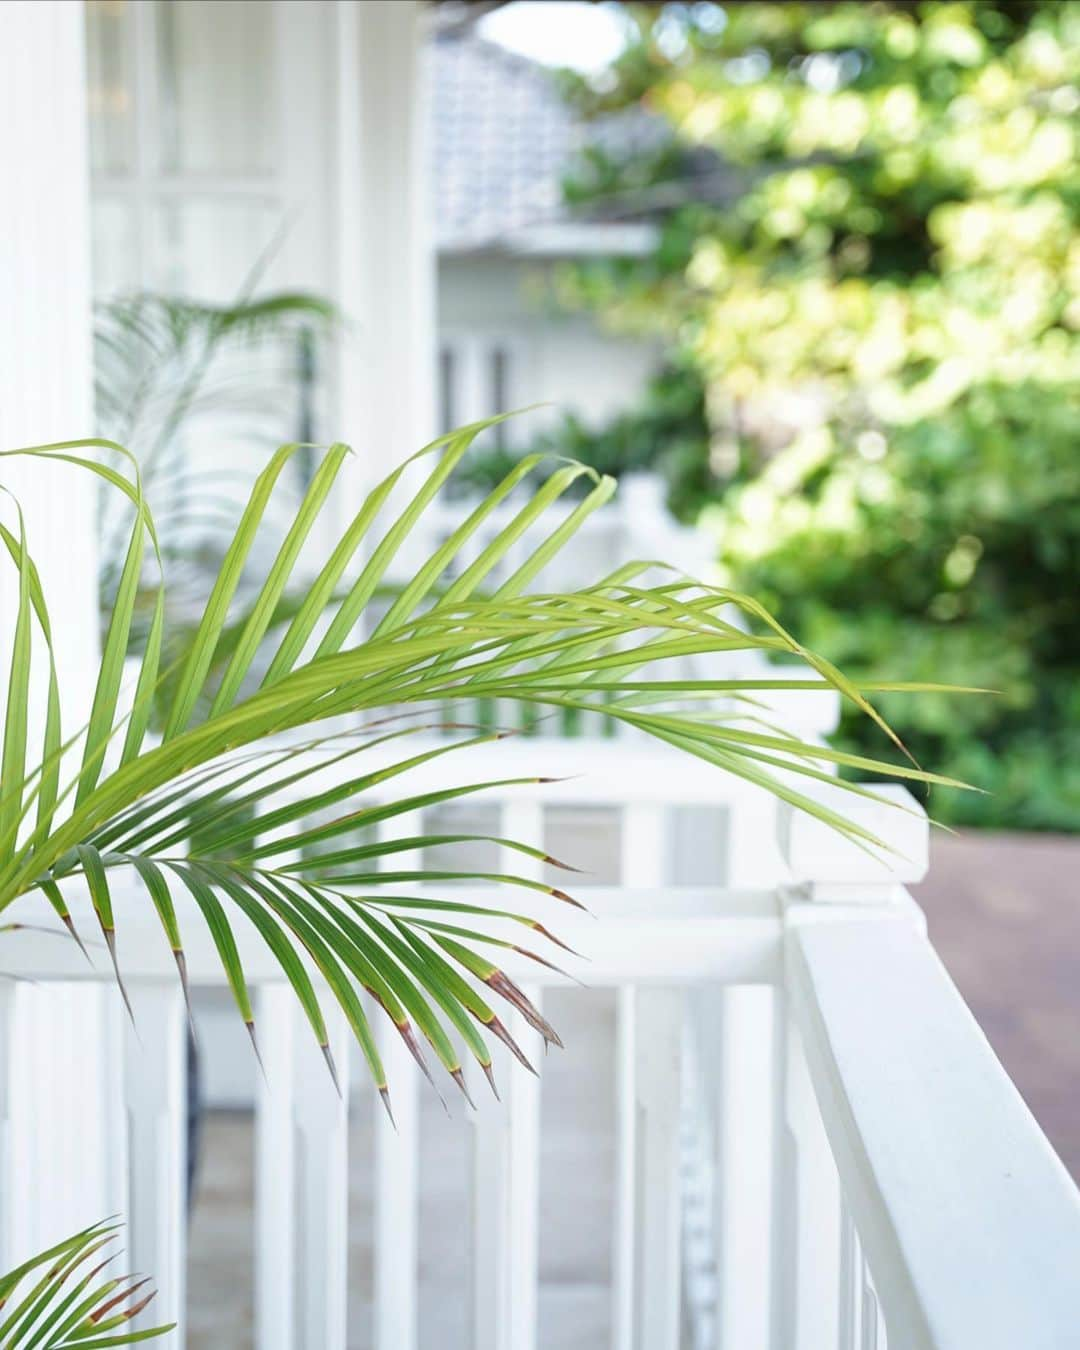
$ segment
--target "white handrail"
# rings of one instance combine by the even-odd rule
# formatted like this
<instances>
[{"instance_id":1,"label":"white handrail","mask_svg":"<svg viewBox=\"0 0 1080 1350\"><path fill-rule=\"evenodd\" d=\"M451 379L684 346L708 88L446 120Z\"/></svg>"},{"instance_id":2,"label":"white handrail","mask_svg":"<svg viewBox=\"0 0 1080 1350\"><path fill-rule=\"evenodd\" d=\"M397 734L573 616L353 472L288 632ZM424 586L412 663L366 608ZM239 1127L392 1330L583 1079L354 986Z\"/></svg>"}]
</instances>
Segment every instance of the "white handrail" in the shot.
<instances>
[{"instance_id":1,"label":"white handrail","mask_svg":"<svg viewBox=\"0 0 1080 1350\"><path fill-rule=\"evenodd\" d=\"M893 922L842 922L794 926L789 933L788 982L818 1100L847 1199L882 1302L891 1344L909 1350L1062 1350L1080 1335L1080 1196L925 938L900 918Z\"/></svg>"},{"instance_id":2,"label":"white handrail","mask_svg":"<svg viewBox=\"0 0 1080 1350\"><path fill-rule=\"evenodd\" d=\"M775 893L701 888L626 890L620 887L595 887L587 895L593 918L556 900L530 900L530 907L574 949L588 953L588 963L567 961L593 987L627 983L757 983L775 980L780 968L782 924ZM98 923L88 897L71 885L65 892L75 924L89 940L97 963L91 968L71 941L35 929L12 933L5 944L4 967L9 976L31 980L112 981L105 948L92 946ZM139 983L176 980L175 960L155 912L140 889L121 880L114 884L113 904L120 964L137 1014ZM200 913L187 896L177 894L175 904L191 985L225 985L219 956ZM282 983L282 970L254 929L238 914L233 928L248 984ZM566 986L567 977L508 951L500 962L511 977L540 985ZM507 897L505 887L461 887L460 896L482 905L505 909ZM17 900L6 913L12 922L43 923L42 904L34 895ZM520 929L493 925L491 929L520 937Z\"/></svg>"}]
</instances>

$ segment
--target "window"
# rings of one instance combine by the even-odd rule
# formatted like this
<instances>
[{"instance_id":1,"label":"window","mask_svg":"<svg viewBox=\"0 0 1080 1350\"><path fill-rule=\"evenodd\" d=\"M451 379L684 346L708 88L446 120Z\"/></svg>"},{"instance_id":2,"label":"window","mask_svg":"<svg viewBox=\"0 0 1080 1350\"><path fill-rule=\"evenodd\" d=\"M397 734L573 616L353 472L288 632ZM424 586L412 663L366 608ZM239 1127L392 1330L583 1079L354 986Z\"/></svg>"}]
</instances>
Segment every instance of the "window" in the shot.
<instances>
[{"instance_id":1,"label":"window","mask_svg":"<svg viewBox=\"0 0 1080 1350\"><path fill-rule=\"evenodd\" d=\"M327 61L332 28L311 18L331 11L264 0L86 0L94 291L100 301L144 293L225 306L270 290L325 294L332 290L333 224L314 204L326 200L333 165L326 129L333 108L330 82L311 77ZM223 497L240 493L271 445L322 439L328 380L320 346L300 325L283 324L270 340L223 342L200 374L200 394L186 410L180 430L169 434L188 483ZM157 384L140 406L150 425L130 426L123 435L152 443L160 427L153 419L199 365L198 339L151 351ZM140 384L138 341L121 352L115 376L120 401ZM295 488L310 480L313 456L304 454L295 462Z\"/></svg>"},{"instance_id":2,"label":"window","mask_svg":"<svg viewBox=\"0 0 1080 1350\"><path fill-rule=\"evenodd\" d=\"M503 335L461 331L443 334L439 355L439 411L442 430L510 411L521 404L520 374L523 368L520 340ZM483 440L501 449L511 448L515 443L515 423L499 423Z\"/></svg>"},{"instance_id":3,"label":"window","mask_svg":"<svg viewBox=\"0 0 1080 1350\"><path fill-rule=\"evenodd\" d=\"M458 403L458 392L456 386L457 353L452 346L445 345L440 348L438 383L440 431L445 432L453 429L458 423L457 411Z\"/></svg>"},{"instance_id":4,"label":"window","mask_svg":"<svg viewBox=\"0 0 1080 1350\"><path fill-rule=\"evenodd\" d=\"M506 347L500 344L492 348L489 355L491 392L490 414L494 416L510 411L509 390L509 374L510 358ZM506 448L508 427L506 423L498 423L493 429L493 437L496 447L501 450Z\"/></svg>"},{"instance_id":5,"label":"window","mask_svg":"<svg viewBox=\"0 0 1080 1350\"><path fill-rule=\"evenodd\" d=\"M89 0L86 11L93 210L94 283L99 296L143 289L166 291L222 303L238 295L258 258L269 250L288 210L290 196L284 174L272 167L280 162L277 129L281 112L275 89L274 5L244 0Z\"/></svg>"}]
</instances>

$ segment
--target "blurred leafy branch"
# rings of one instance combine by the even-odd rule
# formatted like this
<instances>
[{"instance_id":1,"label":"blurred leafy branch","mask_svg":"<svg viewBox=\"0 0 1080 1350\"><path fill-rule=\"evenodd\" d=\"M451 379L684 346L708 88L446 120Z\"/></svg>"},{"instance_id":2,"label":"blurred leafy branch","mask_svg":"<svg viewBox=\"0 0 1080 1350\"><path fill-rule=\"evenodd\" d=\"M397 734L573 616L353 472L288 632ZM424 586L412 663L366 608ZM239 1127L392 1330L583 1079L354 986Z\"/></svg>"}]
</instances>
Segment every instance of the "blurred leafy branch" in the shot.
<instances>
[{"instance_id":1,"label":"blurred leafy branch","mask_svg":"<svg viewBox=\"0 0 1080 1350\"><path fill-rule=\"evenodd\" d=\"M568 426L575 456L613 470L648 459L667 476L673 510L714 529L724 577L759 594L819 649L870 679L879 674L993 685L1001 696L949 705L929 697L888 711L918 757L994 791L943 803L955 822L1026 828L1080 829L1080 630L1074 612L1080 554L1079 347L1080 305L1080 92L1080 6L1035 0L929 3L746 3L644 6L634 12L632 41L615 65L591 80L565 75L566 92L588 116L635 105L668 125L670 141L651 156L618 161L593 149L567 185L568 200L597 214L616 209L656 221L660 238L650 255L571 266L560 280L563 303L598 311L609 326L664 339L670 360L639 408L598 431ZM845 748L870 750L875 731L845 721ZM681 402L693 415L672 428L657 413Z\"/></svg>"},{"instance_id":2,"label":"blurred leafy branch","mask_svg":"<svg viewBox=\"0 0 1080 1350\"><path fill-rule=\"evenodd\" d=\"M172 564L178 600L186 571L198 574L217 561L232 536L250 477L250 468L236 453L237 445L251 449L255 460L268 458L286 428L301 440L313 439L310 410L316 346L339 322L331 302L304 292L253 293L267 260L261 259L237 296L227 305L215 305L147 291L100 302L95 315L95 408L99 431L109 440L138 446L143 488L157 515L164 559ZM102 494L102 606L115 589L124 560L126 521L110 494ZM230 441L205 453L210 438ZM198 441L204 454L191 453ZM195 582L197 596L206 588ZM243 426L235 431L229 419Z\"/></svg>"}]
</instances>

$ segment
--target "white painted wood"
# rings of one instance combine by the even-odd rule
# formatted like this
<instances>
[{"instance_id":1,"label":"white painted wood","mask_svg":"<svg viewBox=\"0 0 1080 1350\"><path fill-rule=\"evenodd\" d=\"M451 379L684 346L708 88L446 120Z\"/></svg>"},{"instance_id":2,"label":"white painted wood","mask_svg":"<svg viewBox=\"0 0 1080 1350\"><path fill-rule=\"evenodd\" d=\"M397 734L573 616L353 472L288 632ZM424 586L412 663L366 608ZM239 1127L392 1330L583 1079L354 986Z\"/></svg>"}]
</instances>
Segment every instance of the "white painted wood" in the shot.
<instances>
[{"instance_id":1,"label":"white painted wood","mask_svg":"<svg viewBox=\"0 0 1080 1350\"><path fill-rule=\"evenodd\" d=\"M344 1016L324 991L323 1007L341 1090L335 1089L322 1054L290 986L279 983L260 988L257 1009L257 1029L266 1075L261 1079L256 1112L256 1343L274 1350L291 1350L310 1345L345 1350L347 1316L347 1224L348 1174L347 1157L348 1029Z\"/></svg>"},{"instance_id":2,"label":"white painted wood","mask_svg":"<svg viewBox=\"0 0 1080 1350\"><path fill-rule=\"evenodd\" d=\"M11 1174L11 1157L14 1099L17 1089L12 1072L13 1038L15 1034L15 981L0 978L0 1182L8 1194ZM0 1206L0 1269L7 1270L14 1264L10 1205Z\"/></svg>"},{"instance_id":3,"label":"white painted wood","mask_svg":"<svg viewBox=\"0 0 1080 1350\"><path fill-rule=\"evenodd\" d=\"M473 1117L473 1334L476 1350L533 1350L536 1344L539 1229L540 1134L541 1079L528 1073L500 1045L492 1059L502 1100L494 1101L482 1074L469 1065L469 1080L477 1109ZM502 812L501 831L506 838L538 847L543 845L543 815L539 802L518 801L511 794ZM535 1065L542 1069L541 1041L516 1010L503 1018L511 1035ZM514 850L503 848L500 866L508 872L527 877L539 877L542 864ZM522 985L525 996L542 1012L542 994L534 982Z\"/></svg>"},{"instance_id":4,"label":"white painted wood","mask_svg":"<svg viewBox=\"0 0 1080 1350\"><path fill-rule=\"evenodd\" d=\"M718 1342L717 1217L719 1211L717 1177L720 1140L715 1125L715 1105L709 1098L720 1061L719 1052L711 1045L704 1051L699 1037L701 1006L704 994L715 995L717 991L688 991L687 1016L684 1027L680 1138L680 1182L682 1218L682 1302L684 1317L682 1340L688 1350L715 1350ZM719 1013L715 1014L716 1038L719 1042ZM722 991L708 1003L719 1004Z\"/></svg>"},{"instance_id":5,"label":"white painted wood","mask_svg":"<svg viewBox=\"0 0 1080 1350\"><path fill-rule=\"evenodd\" d=\"M786 991L782 986L774 989L771 1048L772 1077L772 1182L769 1208L771 1225L770 1254L769 1350L789 1350L794 1341L795 1305L795 1147L788 1117L788 1045L790 1024L789 1005Z\"/></svg>"},{"instance_id":6,"label":"white painted wood","mask_svg":"<svg viewBox=\"0 0 1080 1350\"><path fill-rule=\"evenodd\" d=\"M883 898L871 888L920 881L927 874L930 832L925 811L906 788L895 784L879 784L872 787L878 802L852 795L839 788L816 786L807 792L881 840L888 850L875 854L849 840L834 829L806 813L782 803L779 816L779 843L794 882L814 884L814 899L838 899L847 902Z\"/></svg>"},{"instance_id":7,"label":"white painted wood","mask_svg":"<svg viewBox=\"0 0 1080 1350\"><path fill-rule=\"evenodd\" d=\"M473 1224L472 1350L534 1350L537 1341L538 1219L540 1143L540 1079L525 1072L500 1045L492 1056L502 1101L495 1101L482 1074L469 1068L469 1082L478 1109L469 1116L473 1127L472 1166ZM541 1064L540 1040L516 1011L503 1018L509 1032L534 1064ZM542 1011L542 995L535 985L523 985L523 993Z\"/></svg>"},{"instance_id":8,"label":"white painted wood","mask_svg":"<svg viewBox=\"0 0 1080 1350\"><path fill-rule=\"evenodd\" d=\"M296 1220L296 1180L297 1154L294 1121L295 1101L294 1038L305 1031L299 1024L295 994L289 985L281 982L260 986L255 1005L257 1032L264 1071L257 1078L255 1126L255 1341L261 1350L292 1350L295 1318L294 1259Z\"/></svg>"},{"instance_id":9,"label":"white painted wood","mask_svg":"<svg viewBox=\"0 0 1080 1350\"><path fill-rule=\"evenodd\" d=\"M748 783L734 783L724 793L728 801L727 858L726 884L736 888L748 885L775 885L784 878L784 864L776 846L777 802L770 794Z\"/></svg>"},{"instance_id":10,"label":"white painted wood","mask_svg":"<svg viewBox=\"0 0 1080 1350\"><path fill-rule=\"evenodd\" d=\"M187 1190L187 1022L181 991L174 982L139 985L132 992L137 1026L126 1023L124 1048L125 1094L128 1122L129 1201L127 1214L129 1230L125 1243L133 1270L152 1272L158 1297L135 1324L139 1328L177 1320L183 1337L186 1278Z\"/></svg>"},{"instance_id":11,"label":"white painted wood","mask_svg":"<svg viewBox=\"0 0 1080 1350\"><path fill-rule=\"evenodd\" d=\"M787 1079L786 1112L793 1148L794 1177L789 1199L795 1222L794 1269L793 1350L831 1350L839 1338L841 1223L839 1182L798 1034L788 1027L786 1066Z\"/></svg>"},{"instance_id":12,"label":"white painted wood","mask_svg":"<svg viewBox=\"0 0 1080 1350\"><path fill-rule=\"evenodd\" d=\"M629 888L639 888L664 885L666 815L659 798L652 801L630 802L623 805L622 809L620 881L623 886ZM612 800L619 802L622 798L615 795Z\"/></svg>"},{"instance_id":13,"label":"white painted wood","mask_svg":"<svg viewBox=\"0 0 1080 1350\"><path fill-rule=\"evenodd\" d=\"M0 54L0 181L9 186L9 206L0 219L0 289L5 318L0 332L0 450L92 434L92 376L90 342L90 284L84 48L82 7L57 0L15 0L3 7ZM22 499L30 547L36 556L55 631L64 633L56 654L69 732L79 726L89 706L97 662L95 493L90 475L73 468L15 458L0 461L0 482ZM0 618L7 633L17 595L6 551L0 574ZM0 506L6 524L13 523L9 501ZM9 661L0 662L5 681Z\"/></svg>"},{"instance_id":14,"label":"white painted wood","mask_svg":"<svg viewBox=\"0 0 1080 1350\"><path fill-rule=\"evenodd\" d=\"M501 810L500 830L503 837L532 847L541 848L545 846L543 802L538 799L531 800L526 796L520 797L511 789ZM501 852L500 866L508 872L531 879L539 879L542 874L542 864L526 855L517 851L503 848Z\"/></svg>"},{"instance_id":15,"label":"white painted wood","mask_svg":"<svg viewBox=\"0 0 1080 1350\"><path fill-rule=\"evenodd\" d=\"M841 1196L841 1229L838 1343L839 1350L860 1350L861 1340L861 1315L863 1299L865 1264L855 1225L845 1198Z\"/></svg>"},{"instance_id":16,"label":"white painted wood","mask_svg":"<svg viewBox=\"0 0 1080 1350\"><path fill-rule=\"evenodd\" d=\"M1080 1195L1000 1065L925 938L906 923L873 920L794 926L790 934L790 985L813 1082L846 1193L884 1311L891 1342L904 1350L996 1350L1021 1345L1042 1350L1068 1345L1080 1320Z\"/></svg>"},{"instance_id":17,"label":"white painted wood","mask_svg":"<svg viewBox=\"0 0 1080 1350\"><path fill-rule=\"evenodd\" d=\"M718 1160L716 1225L719 1296L719 1346L732 1350L768 1350L772 1252L771 1192L774 1166L773 1069L773 991L765 985L730 988L720 992L719 1056L712 1077Z\"/></svg>"},{"instance_id":18,"label":"white painted wood","mask_svg":"<svg viewBox=\"0 0 1080 1350\"><path fill-rule=\"evenodd\" d=\"M0 449L89 435L92 429L89 248L83 6L55 0L17 0L3 7L0 63L0 180L8 186L10 208L0 216L0 291L5 309L0 334ZM125 1205L118 1024L113 990L66 986L14 991L9 1008L13 1030L0 1071L8 1084L7 1170L0 1180L4 1200L0 1231L0 1262L11 1261ZM90 477L70 467L7 458L0 462L0 480L23 504L29 545L37 560L55 631L64 634L56 653L68 733L87 716L97 664L97 580L94 493ZM0 633L10 636L16 595L14 574L5 557L0 573ZM36 698L30 706L30 757L39 750L44 708ZM10 653L0 640L0 695L4 694ZM15 521L7 498L0 509L9 526ZM20 935L1 938L5 955ZM39 900L33 907L35 921L47 917ZM43 652L37 645L34 665L40 670Z\"/></svg>"},{"instance_id":19,"label":"white painted wood","mask_svg":"<svg viewBox=\"0 0 1080 1350\"><path fill-rule=\"evenodd\" d=\"M644 1140L639 1114L643 1055L651 1067L663 1056L663 1047L656 1045L656 1036L663 1036L663 1026L655 1029L644 1026L638 1010L642 992L629 987L620 988L617 1007L615 1195L613 1266L613 1329L615 1350L632 1350L640 1343L639 1272L638 1230L640 1222L640 1152ZM620 878L623 885L658 884L664 859L662 815L651 801L623 801L620 826Z\"/></svg>"},{"instance_id":20,"label":"white painted wood","mask_svg":"<svg viewBox=\"0 0 1080 1350\"><path fill-rule=\"evenodd\" d=\"M88 984L50 983L38 985L18 984L11 997L10 1033L1 1070L8 1083L7 1171L1 1179L4 1260L12 1264L91 1223L127 1209L126 1140L122 1069L123 1011L114 987ZM22 934L12 934L4 940L14 948ZM57 938L41 939L62 947Z\"/></svg>"},{"instance_id":21,"label":"white painted wood","mask_svg":"<svg viewBox=\"0 0 1080 1350\"><path fill-rule=\"evenodd\" d=\"M678 1350L680 1329L681 1265L680 1253L679 1122L684 999L681 990L666 988L641 988L635 999L636 1150L634 1294L634 1333L632 1341L635 1350Z\"/></svg>"},{"instance_id":22,"label":"white painted wood","mask_svg":"<svg viewBox=\"0 0 1080 1350\"><path fill-rule=\"evenodd\" d=\"M420 48L424 7L413 0L342 0L331 7L335 102L332 132L335 150L329 198L334 228L334 298L350 321L338 344L334 375L335 436L352 443L358 456L349 469L352 494L342 494L343 518L351 518L364 489L435 434L435 253L431 235L430 178L426 148L427 114Z\"/></svg>"},{"instance_id":23,"label":"white painted wood","mask_svg":"<svg viewBox=\"0 0 1080 1350\"><path fill-rule=\"evenodd\" d=\"M670 985L708 980L723 984L770 982L779 978L783 928L776 896L767 892L730 892L708 889L622 891L617 888L590 888L587 901L599 918L589 918L552 899L543 913L569 945L590 955L588 965L578 965L564 954L566 965L595 988L645 980ZM124 970L132 977L175 979L175 964L167 945L161 941L160 924L141 893L118 876L113 898L118 932L123 933ZM93 975L77 952L43 933L23 932L4 957L7 971L27 978L81 980ZM184 896L176 896L176 909L184 934L188 970L192 983L221 983L221 965L205 927ZM238 949L252 984L280 979L280 971L260 939L245 926L235 931ZM507 951L503 965L512 978L565 987L567 978ZM493 907L505 907L506 888L470 886L462 889L472 902ZM93 913L88 898L72 889L69 898L75 921L92 933ZM20 899L10 910L11 918L41 919L39 906Z\"/></svg>"},{"instance_id":24,"label":"white painted wood","mask_svg":"<svg viewBox=\"0 0 1080 1350\"><path fill-rule=\"evenodd\" d=\"M870 1282L863 1286L861 1305L861 1350L885 1350L884 1328L880 1304L874 1289Z\"/></svg>"},{"instance_id":25,"label":"white painted wood","mask_svg":"<svg viewBox=\"0 0 1080 1350\"><path fill-rule=\"evenodd\" d=\"M419 1117L419 1068L405 1043L384 1010L372 1003L372 1015L395 1119L391 1121L379 1092L370 1093L370 1109L374 1111L375 1156L374 1333L376 1350L413 1350L417 1342L417 1310L420 1124ZM424 824L422 812L409 812L377 826L380 838L409 838L421 834ZM409 870L423 866L423 853L411 851L392 855L386 866L395 870ZM359 1072L370 1078L365 1064Z\"/></svg>"},{"instance_id":26,"label":"white painted wood","mask_svg":"<svg viewBox=\"0 0 1080 1350\"><path fill-rule=\"evenodd\" d=\"M297 1037L294 1054L294 1120L297 1138L297 1171L299 1186L296 1215L296 1242L294 1275L297 1319L296 1345L345 1350L347 1339L348 1125L347 1117L350 1031L344 1014L327 992L321 1000L341 1092L333 1083L325 1060L309 1029Z\"/></svg>"},{"instance_id":27,"label":"white painted wood","mask_svg":"<svg viewBox=\"0 0 1080 1350\"><path fill-rule=\"evenodd\" d=\"M615 1153L616 1161L612 1273L612 1318L614 1350L634 1350L634 1301L637 1131L636 1076L637 990L629 984L618 989L616 1012L616 1128Z\"/></svg>"},{"instance_id":28,"label":"white painted wood","mask_svg":"<svg viewBox=\"0 0 1080 1350\"><path fill-rule=\"evenodd\" d=\"M375 1113L375 1150L374 1333L376 1350L413 1350L417 1343L417 1309L419 1189L419 1071L405 1043L380 1008L373 1009L381 1056L387 1076L394 1118L391 1124L379 1093L371 1094L371 1108Z\"/></svg>"}]
</instances>

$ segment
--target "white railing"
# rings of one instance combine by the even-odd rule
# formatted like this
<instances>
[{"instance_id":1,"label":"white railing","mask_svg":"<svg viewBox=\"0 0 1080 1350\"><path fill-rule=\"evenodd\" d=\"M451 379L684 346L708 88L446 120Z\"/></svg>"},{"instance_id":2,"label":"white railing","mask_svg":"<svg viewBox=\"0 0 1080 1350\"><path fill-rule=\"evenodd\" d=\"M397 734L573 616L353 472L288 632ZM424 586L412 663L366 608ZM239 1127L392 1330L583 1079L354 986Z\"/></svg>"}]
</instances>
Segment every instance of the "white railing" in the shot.
<instances>
[{"instance_id":1,"label":"white railing","mask_svg":"<svg viewBox=\"0 0 1080 1350\"><path fill-rule=\"evenodd\" d=\"M555 903L541 917L592 959L583 973L590 986L617 989L615 1156L611 1341L616 1350L676 1350L686 1336L721 1350L1056 1350L1074 1343L1080 1322L1080 1198L927 944L921 915L902 887L925 872L926 821L903 791L887 789L910 812L860 800L855 808L899 853L888 868L805 817L753 807L711 770L630 745L551 745L579 757L591 776L490 800L508 837L544 838L545 814L607 800L619 809L619 884L589 890L590 919ZM378 1350L410 1350L417 1342L420 1078L396 1034L382 1035L398 1128L393 1130L372 1093L349 1093L345 1020L328 1016L344 1094L337 1097L292 997L260 942L237 924L267 1071L256 1098L256 1339L259 1350L342 1350L347 1342L346 1214L349 1107L375 1112L374 1342ZM182 1006L171 955L150 906L134 890L117 901L121 962L132 990L139 1035L122 1025L113 991L104 992L100 1027L72 1029L116 1082L118 1110L109 1122L54 1120L46 1112L50 1075L77 1071L69 1045L33 1035L34 1012L93 976L66 942L32 931L7 935L4 969L51 985L0 984L0 1204L37 1206L37 1230L63 1220L53 1164L85 1139L84 1170L109 1169L117 1207L131 1215L131 1261L159 1278L162 1310L182 1316L186 1217ZM498 1058L502 1104L477 1091L472 1125L472 1350L527 1350L536 1345L542 1084ZM730 847L715 885L668 885L672 807L728 809ZM182 913L190 978L200 988L223 981L211 940L195 915ZM511 959L506 967L539 1004L560 975ZM543 742L499 744L500 777L544 749ZM753 862L776 870L775 883L746 890L729 883ZM532 1034L515 1015L510 1030L530 1049ZM470 897L499 904L506 894L470 890ZM690 1196L687 1177L709 1178ZM708 1165L686 1169L695 1150ZM92 932L87 903L77 917Z\"/></svg>"}]
</instances>

